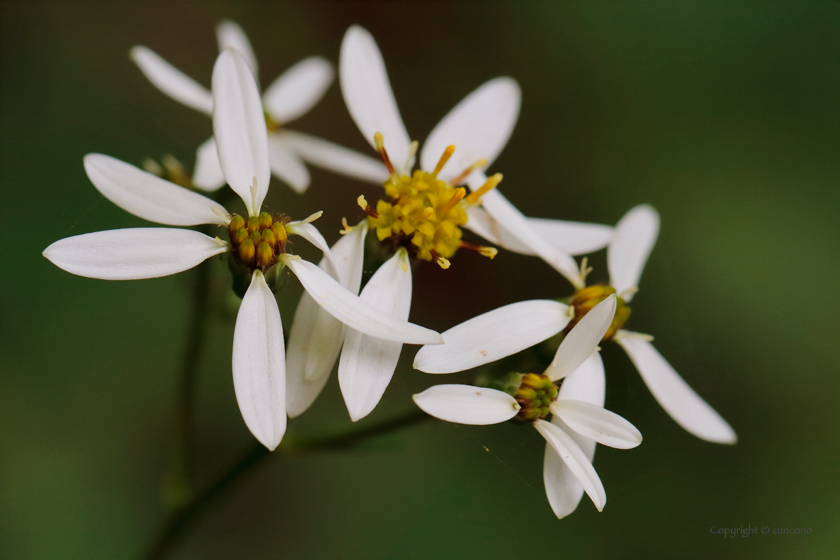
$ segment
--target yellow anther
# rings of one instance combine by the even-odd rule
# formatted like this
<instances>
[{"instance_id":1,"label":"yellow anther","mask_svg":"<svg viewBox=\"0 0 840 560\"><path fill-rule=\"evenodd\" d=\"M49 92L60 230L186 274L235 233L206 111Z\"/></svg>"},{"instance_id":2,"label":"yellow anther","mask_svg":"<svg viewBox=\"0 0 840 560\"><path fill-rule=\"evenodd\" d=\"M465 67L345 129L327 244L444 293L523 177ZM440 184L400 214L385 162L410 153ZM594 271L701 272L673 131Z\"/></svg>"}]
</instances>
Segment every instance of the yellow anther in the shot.
<instances>
[{"instance_id":1,"label":"yellow anther","mask_svg":"<svg viewBox=\"0 0 840 560\"><path fill-rule=\"evenodd\" d=\"M343 228L340 230L340 234L345 235L353 230L353 227L349 226L349 225L345 217L343 217L342 220L342 224Z\"/></svg>"},{"instance_id":2,"label":"yellow anther","mask_svg":"<svg viewBox=\"0 0 840 560\"><path fill-rule=\"evenodd\" d=\"M451 198L441 208L442 216L446 216L464 197L466 195L466 191L463 187L459 187L455 192Z\"/></svg>"},{"instance_id":3,"label":"yellow anther","mask_svg":"<svg viewBox=\"0 0 840 560\"><path fill-rule=\"evenodd\" d=\"M483 246L478 250L481 255L491 259L492 260L498 254L498 250L494 247Z\"/></svg>"},{"instance_id":4,"label":"yellow anther","mask_svg":"<svg viewBox=\"0 0 840 560\"><path fill-rule=\"evenodd\" d=\"M278 243L285 243L288 237L288 234L285 226L280 222L276 222L272 225L271 230L275 237Z\"/></svg>"},{"instance_id":5,"label":"yellow anther","mask_svg":"<svg viewBox=\"0 0 840 560\"><path fill-rule=\"evenodd\" d=\"M266 242L262 242L257 246L256 253L256 262L257 266L264 269L269 267L273 263L274 257L274 253L272 247Z\"/></svg>"},{"instance_id":6,"label":"yellow anther","mask_svg":"<svg viewBox=\"0 0 840 560\"><path fill-rule=\"evenodd\" d=\"M496 187L501 182L503 177L501 173L497 173L488 179L480 188L469 195L466 199L469 204L475 204L479 201L480 197Z\"/></svg>"},{"instance_id":7,"label":"yellow anther","mask_svg":"<svg viewBox=\"0 0 840 560\"><path fill-rule=\"evenodd\" d=\"M262 229L270 228L273 222L273 220L270 214L266 212L263 212L258 216L259 220L259 227Z\"/></svg>"},{"instance_id":8,"label":"yellow anther","mask_svg":"<svg viewBox=\"0 0 840 560\"><path fill-rule=\"evenodd\" d=\"M485 158L481 158L468 167L464 171L451 181L451 185L455 186L461 183L474 171L479 168L486 166L488 162Z\"/></svg>"},{"instance_id":9,"label":"yellow anther","mask_svg":"<svg viewBox=\"0 0 840 560\"><path fill-rule=\"evenodd\" d=\"M443 168L448 161L455 150L455 145L449 145L445 150L439 160L432 174L435 178Z\"/></svg>"},{"instance_id":10,"label":"yellow anther","mask_svg":"<svg viewBox=\"0 0 840 560\"><path fill-rule=\"evenodd\" d=\"M443 257L438 256L435 261L441 268L445 270L449 268L450 266L450 261L447 259Z\"/></svg>"},{"instance_id":11,"label":"yellow anther","mask_svg":"<svg viewBox=\"0 0 840 560\"><path fill-rule=\"evenodd\" d=\"M359 207L366 211L369 206L369 205L364 196L365 195L360 195L357 199L357 203Z\"/></svg>"},{"instance_id":12,"label":"yellow anther","mask_svg":"<svg viewBox=\"0 0 840 560\"><path fill-rule=\"evenodd\" d=\"M415 157L419 147L419 143L416 139L410 142L407 160L406 161L406 166L405 173L408 173L413 166L415 161Z\"/></svg>"},{"instance_id":13,"label":"yellow anther","mask_svg":"<svg viewBox=\"0 0 840 560\"><path fill-rule=\"evenodd\" d=\"M310 223L315 221L320 218L323 214L323 211L319 211L312 214L303 220L301 221L305 223Z\"/></svg>"},{"instance_id":14,"label":"yellow anther","mask_svg":"<svg viewBox=\"0 0 840 560\"><path fill-rule=\"evenodd\" d=\"M381 132L377 131L374 135L374 139L376 151L380 154L382 160L389 172L393 177L396 173L392 163L384 146L384 140Z\"/></svg>"},{"instance_id":15,"label":"yellow anther","mask_svg":"<svg viewBox=\"0 0 840 560\"><path fill-rule=\"evenodd\" d=\"M379 152L384 151L384 141L383 136L381 132L377 131L374 135L375 149Z\"/></svg>"},{"instance_id":16,"label":"yellow anther","mask_svg":"<svg viewBox=\"0 0 840 560\"><path fill-rule=\"evenodd\" d=\"M239 247L239 258L241 262L247 266L251 266L254 262L255 252L256 251L255 246L251 239L246 239Z\"/></svg>"}]
</instances>

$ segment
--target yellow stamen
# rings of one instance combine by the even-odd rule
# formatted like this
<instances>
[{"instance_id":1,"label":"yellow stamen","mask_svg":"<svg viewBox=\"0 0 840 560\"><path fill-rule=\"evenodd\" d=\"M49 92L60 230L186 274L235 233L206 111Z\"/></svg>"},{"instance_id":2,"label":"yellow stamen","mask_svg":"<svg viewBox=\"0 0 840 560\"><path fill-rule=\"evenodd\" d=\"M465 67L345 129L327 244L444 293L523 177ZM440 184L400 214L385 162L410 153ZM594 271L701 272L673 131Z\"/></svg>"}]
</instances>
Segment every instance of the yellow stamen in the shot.
<instances>
[{"instance_id":1,"label":"yellow stamen","mask_svg":"<svg viewBox=\"0 0 840 560\"><path fill-rule=\"evenodd\" d=\"M449 145L445 150L439 160L432 174L435 178L443 168L448 161L455 150L455 145Z\"/></svg>"},{"instance_id":2,"label":"yellow stamen","mask_svg":"<svg viewBox=\"0 0 840 560\"><path fill-rule=\"evenodd\" d=\"M482 196L497 186L501 182L503 177L501 173L497 173L486 180L483 186L469 195L466 199L468 204L476 204Z\"/></svg>"},{"instance_id":3,"label":"yellow stamen","mask_svg":"<svg viewBox=\"0 0 840 560\"><path fill-rule=\"evenodd\" d=\"M414 165L416 153L419 147L419 143L416 139L410 142L408 156L406 163L405 173L408 174L411 169Z\"/></svg>"},{"instance_id":4,"label":"yellow stamen","mask_svg":"<svg viewBox=\"0 0 840 560\"><path fill-rule=\"evenodd\" d=\"M494 247L483 246L478 250L481 255L491 259L492 260L498 254L498 250Z\"/></svg>"},{"instance_id":5,"label":"yellow stamen","mask_svg":"<svg viewBox=\"0 0 840 560\"><path fill-rule=\"evenodd\" d=\"M463 199L466 194L466 190L462 187L459 187L455 192L448 202L442 206L441 210L442 212L441 216L445 216Z\"/></svg>"},{"instance_id":6,"label":"yellow stamen","mask_svg":"<svg viewBox=\"0 0 840 560\"><path fill-rule=\"evenodd\" d=\"M369 206L369 205L364 196L365 195L360 195L357 199L357 204L364 210L366 210Z\"/></svg>"},{"instance_id":7,"label":"yellow stamen","mask_svg":"<svg viewBox=\"0 0 840 560\"><path fill-rule=\"evenodd\" d=\"M381 132L377 131L374 135L375 148L382 158L383 162L391 175L397 175L384 146L384 141Z\"/></svg>"},{"instance_id":8,"label":"yellow stamen","mask_svg":"<svg viewBox=\"0 0 840 560\"><path fill-rule=\"evenodd\" d=\"M340 230L340 234L345 235L353 231L353 227L349 226L346 217L342 217L342 223L343 229Z\"/></svg>"},{"instance_id":9,"label":"yellow stamen","mask_svg":"<svg viewBox=\"0 0 840 560\"><path fill-rule=\"evenodd\" d=\"M451 185L455 186L463 182L466 178L469 175L478 168L486 166L488 162L486 159L482 158L473 163L472 165L467 168L459 175L451 181Z\"/></svg>"},{"instance_id":10,"label":"yellow stamen","mask_svg":"<svg viewBox=\"0 0 840 560\"><path fill-rule=\"evenodd\" d=\"M441 268L445 270L449 268L450 266L450 262L448 259L439 256L435 261Z\"/></svg>"},{"instance_id":11,"label":"yellow stamen","mask_svg":"<svg viewBox=\"0 0 840 560\"><path fill-rule=\"evenodd\" d=\"M301 220L305 223L310 223L315 221L321 217L323 213L323 211L319 211L317 212L312 214L303 220Z\"/></svg>"}]
</instances>

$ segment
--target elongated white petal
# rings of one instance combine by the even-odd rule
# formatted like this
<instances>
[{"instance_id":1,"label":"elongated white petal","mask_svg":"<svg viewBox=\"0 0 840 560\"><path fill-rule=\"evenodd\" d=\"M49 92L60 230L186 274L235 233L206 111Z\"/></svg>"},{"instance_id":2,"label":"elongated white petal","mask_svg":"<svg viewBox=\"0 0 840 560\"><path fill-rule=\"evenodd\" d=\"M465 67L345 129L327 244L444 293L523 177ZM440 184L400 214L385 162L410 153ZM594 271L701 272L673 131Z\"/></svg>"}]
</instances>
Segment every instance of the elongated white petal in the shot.
<instances>
[{"instance_id":1,"label":"elongated white petal","mask_svg":"<svg viewBox=\"0 0 840 560\"><path fill-rule=\"evenodd\" d=\"M633 425L622 417L601 407L582 401L570 399L559 399L550 405L552 414L558 415L566 424L576 432L607 446L620 449L629 449L638 446L642 441L642 435Z\"/></svg>"},{"instance_id":2,"label":"elongated white petal","mask_svg":"<svg viewBox=\"0 0 840 560\"><path fill-rule=\"evenodd\" d=\"M467 385L450 384L434 386L418 394L413 395L414 402L425 412L439 419L455 423L475 425L486 425L499 423L512 419L518 412L520 407L514 398L506 393L492 389Z\"/></svg>"},{"instance_id":3,"label":"elongated white petal","mask_svg":"<svg viewBox=\"0 0 840 560\"><path fill-rule=\"evenodd\" d=\"M377 131L382 133L385 147L394 166L399 170L404 169L409 156L409 137L401 118L393 93L382 56L375 41L368 31L360 26L354 25L349 28L342 41L339 68L339 76L342 93L351 116L366 140L375 148L374 136Z\"/></svg>"},{"instance_id":4,"label":"elongated white petal","mask_svg":"<svg viewBox=\"0 0 840 560\"><path fill-rule=\"evenodd\" d=\"M267 133L263 111L255 79L243 57L234 50L228 49L219 55L214 67L212 79L215 108L213 114L214 131L221 166L228 184L243 200L251 215L257 215L268 190L270 174ZM252 194L251 188L256 177L256 192Z\"/></svg>"},{"instance_id":5,"label":"elongated white petal","mask_svg":"<svg viewBox=\"0 0 840 560\"><path fill-rule=\"evenodd\" d=\"M559 389L558 399L572 399L587 402L603 408L605 399L605 375L603 362L599 352L595 351L575 370L564 379Z\"/></svg>"},{"instance_id":6,"label":"elongated white petal","mask_svg":"<svg viewBox=\"0 0 840 560\"><path fill-rule=\"evenodd\" d=\"M311 180L309 171L295 152L289 147L285 141L284 135L273 133L268 135L268 143L270 166L273 174L292 188L295 192L302 194L308 189Z\"/></svg>"},{"instance_id":7,"label":"elongated white petal","mask_svg":"<svg viewBox=\"0 0 840 560\"><path fill-rule=\"evenodd\" d=\"M290 234L302 237L308 241L323 252L327 264L326 271L338 281L343 284L339 269L337 264L334 260L329 247L326 241L322 235L314 225L306 222L299 221L297 222L291 222L285 226Z\"/></svg>"},{"instance_id":8,"label":"elongated white petal","mask_svg":"<svg viewBox=\"0 0 840 560\"><path fill-rule=\"evenodd\" d=\"M629 302L632 298L638 285L643 269L655 243L658 235L660 221L658 214L654 208L648 205L639 205L630 210L618 223L615 228L613 237L608 247L607 258L611 285L615 288L619 295Z\"/></svg>"},{"instance_id":9,"label":"elongated white petal","mask_svg":"<svg viewBox=\"0 0 840 560\"><path fill-rule=\"evenodd\" d=\"M288 147L297 153L300 158L309 163L334 172L363 181L381 185L388 178L389 174L382 161L316 137L293 131L285 130L276 134L282 137Z\"/></svg>"},{"instance_id":10,"label":"elongated white petal","mask_svg":"<svg viewBox=\"0 0 840 560\"><path fill-rule=\"evenodd\" d=\"M603 486L595 470L584 451L580 448L573 438L558 426L544 420L536 420L534 425L582 486L587 495L591 498L598 511L602 511L606 501L606 494Z\"/></svg>"},{"instance_id":11,"label":"elongated white petal","mask_svg":"<svg viewBox=\"0 0 840 560\"><path fill-rule=\"evenodd\" d=\"M615 339L625 350L653 395L666 412L683 428L699 438L716 443L733 444L737 442L737 436L729 424L684 381L674 369L661 355L648 340L620 330Z\"/></svg>"},{"instance_id":12,"label":"elongated white petal","mask_svg":"<svg viewBox=\"0 0 840 560\"><path fill-rule=\"evenodd\" d=\"M84 234L59 240L44 250L43 255L57 266L71 273L81 276L109 280L124 280L152 278L166 276L190 269L207 259L228 250L227 245L201 233L189 230L165 228L130 228Z\"/></svg>"},{"instance_id":13,"label":"elongated white petal","mask_svg":"<svg viewBox=\"0 0 840 560\"><path fill-rule=\"evenodd\" d=\"M282 322L278 307L273 294L266 284L262 273L258 270L253 274L251 283L242 301L237 317L234 334L232 360L233 379L237 402L246 425L257 440L270 450L274 450L281 441L286 429L285 380L285 358Z\"/></svg>"},{"instance_id":14,"label":"elongated white petal","mask_svg":"<svg viewBox=\"0 0 840 560\"><path fill-rule=\"evenodd\" d=\"M175 100L187 106L207 114L212 114L213 108L213 101L212 94L204 87L171 65L150 49L144 46L135 46L130 51L130 56L150 82L161 91Z\"/></svg>"},{"instance_id":15,"label":"elongated white petal","mask_svg":"<svg viewBox=\"0 0 840 560\"><path fill-rule=\"evenodd\" d=\"M506 229L522 244L528 247L553 268L559 272L577 288L583 287L583 283L580 277L580 271L576 262L569 254L552 245L533 229L525 216L508 201L498 190L494 189L482 196L481 202L486 211L496 220L506 224ZM476 190L485 182L482 180L483 174L473 173L467 181L472 190Z\"/></svg>"},{"instance_id":16,"label":"elongated white petal","mask_svg":"<svg viewBox=\"0 0 840 560\"><path fill-rule=\"evenodd\" d=\"M506 144L514 128L520 109L521 93L518 83L510 77L499 77L486 82L467 96L447 114L428 136L421 153L421 168L430 172L434 169L440 157L449 145L455 145L455 152L437 176L445 181L451 180L480 159L486 159L488 167L493 162Z\"/></svg>"},{"instance_id":17,"label":"elongated white petal","mask_svg":"<svg viewBox=\"0 0 840 560\"><path fill-rule=\"evenodd\" d=\"M427 373L451 373L461 371L499 360L539 343L555 335L564 329L571 318L568 306L552 300L530 300L501 307L473 318L442 333L445 343L441 345L423 346L414 359L414 368Z\"/></svg>"},{"instance_id":18,"label":"elongated white petal","mask_svg":"<svg viewBox=\"0 0 840 560\"><path fill-rule=\"evenodd\" d=\"M85 170L92 183L103 195L116 205L141 218L166 225L187 226L203 224L222 224L227 212L221 205L206 197L179 186L122 161L102 154L87 154L84 159Z\"/></svg>"},{"instance_id":19,"label":"elongated white petal","mask_svg":"<svg viewBox=\"0 0 840 560\"><path fill-rule=\"evenodd\" d=\"M225 177L220 165L217 147L214 136L210 138L200 145L196 152L196 162L192 181L193 185L205 191L213 192L219 189L226 184Z\"/></svg>"},{"instance_id":20,"label":"elongated white petal","mask_svg":"<svg viewBox=\"0 0 840 560\"><path fill-rule=\"evenodd\" d=\"M276 78L263 94L263 103L266 110L275 121L285 124L307 113L322 97L334 79L334 72L332 66L326 59L316 56L311 56L300 61Z\"/></svg>"},{"instance_id":21,"label":"elongated white petal","mask_svg":"<svg viewBox=\"0 0 840 560\"><path fill-rule=\"evenodd\" d=\"M287 255L280 255L281 259L299 279L304 288L325 310L348 326L371 336L392 340L409 344L442 344L443 340L439 333L395 318L380 311L350 292L334 280L331 276L307 261Z\"/></svg>"},{"instance_id":22,"label":"elongated white petal","mask_svg":"<svg viewBox=\"0 0 840 560\"><path fill-rule=\"evenodd\" d=\"M565 377L577 369L597 348L599 343L611 324L616 308L616 298L613 294L590 310L571 330L561 343L552 362L545 373L553 382Z\"/></svg>"},{"instance_id":23,"label":"elongated white petal","mask_svg":"<svg viewBox=\"0 0 840 560\"><path fill-rule=\"evenodd\" d=\"M249 40L247 36L240 26L231 20L225 20L220 22L216 29L219 52L223 52L227 48L232 48L241 54L249 66L254 77L257 79L259 74L257 60Z\"/></svg>"},{"instance_id":24,"label":"elongated white petal","mask_svg":"<svg viewBox=\"0 0 840 560\"><path fill-rule=\"evenodd\" d=\"M552 246L571 255L584 255L606 247L612 236L612 228L606 225L539 218L527 218L529 225ZM531 248L523 244L501 224L480 207L472 207L467 210L468 216L467 228L496 245L521 254L532 256L537 255Z\"/></svg>"},{"instance_id":25,"label":"elongated white petal","mask_svg":"<svg viewBox=\"0 0 840 560\"><path fill-rule=\"evenodd\" d=\"M341 390L351 418L354 422L368 415L378 404L393 375L399 359L402 343L369 336L348 328L339 363L338 374ZM410 309L412 290L412 278L406 251L401 250L384 263L374 274L360 294L361 299L383 312L403 321L407 321Z\"/></svg>"}]
</instances>

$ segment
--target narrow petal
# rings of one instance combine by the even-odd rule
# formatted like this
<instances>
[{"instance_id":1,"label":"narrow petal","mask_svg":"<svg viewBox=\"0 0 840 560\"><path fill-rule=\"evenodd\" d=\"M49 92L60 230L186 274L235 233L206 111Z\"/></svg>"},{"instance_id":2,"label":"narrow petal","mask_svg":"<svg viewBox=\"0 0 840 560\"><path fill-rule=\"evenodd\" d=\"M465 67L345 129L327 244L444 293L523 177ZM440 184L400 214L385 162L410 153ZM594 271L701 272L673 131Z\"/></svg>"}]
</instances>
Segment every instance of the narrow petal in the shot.
<instances>
[{"instance_id":1,"label":"narrow petal","mask_svg":"<svg viewBox=\"0 0 840 560\"><path fill-rule=\"evenodd\" d=\"M530 226L552 246L571 255L582 255L591 253L606 247L612 237L612 227L597 224L538 218L526 218ZM468 218L467 227L493 244L518 253L533 256L537 255L531 248L523 244L502 225L480 207L468 208Z\"/></svg>"},{"instance_id":2,"label":"narrow petal","mask_svg":"<svg viewBox=\"0 0 840 560\"><path fill-rule=\"evenodd\" d=\"M258 270L253 274L251 283L238 311L234 334L232 360L233 379L236 397L244 421L257 440L270 450L274 450L281 441L286 429L285 380L285 363L283 329L279 310L273 294L266 284L262 273Z\"/></svg>"},{"instance_id":3,"label":"narrow petal","mask_svg":"<svg viewBox=\"0 0 840 560\"><path fill-rule=\"evenodd\" d=\"M506 393L492 389L467 385L448 384L434 386L418 394L413 395L414 402L425 412L432 416L449 422L474 425L486 425L500 423L511 419L518 413L519 405L513 397Z\"/></svg>"},{"instance_id":4,"label":"narrow petal","mask_svg":"<svg viewBox=\"0 0 840 560\"><path fill-rule=\"evenodd\" d=\"M344 341L344 325L321 308L305 291L301 297L291 328L287 352L287 412L290 417L295 417L309 408L324 387ZM364 240L368 225L364 222L342 237L333 246L330 251L337 265L345 287L354 294L359 292L364 258ZM325 256L318 266L326 271L327 261Z\"/></svg>"},{"instance_id":5,"label":"narrow petal","mask_svg":"<svg viewBox=\"0 0 840 560\"><path fill-rule=\"evenodd\" d=\"M327 264L326 271L338 281L343 284L338 266L334 260L329 247L326 241L322 235L314 225L306 222L299 221L297 222L291 222L286 225L286 229L290 234L302 237L308 241L323 252Z\"/></svg>"},{"instance_id":6,"label":"narrow petal","mask_svg":"<svg viewBox=\"0 0 840 560\"><path fill-rule=\"evenodd\" d=\"M715 443L732 444L737 443L737 436L729 424L685 382L673 368L661 355L647 339L620 330L615 339L625 350L653 395L666 412L683 428L699 438Z\"/></svg>"},{"instance_id":7,"label":"narrow petal","mask_svg":"<svg viewBox=\"0 0 840 560\"><path fill-rule=\"evenodd\" d=\"M615 313L616 305L616 299L614 295L610 295L609 297L597 305L582 318L568 334L561 343L551 364L545 374L554 381L561 379L575 371L597 348L599 343L609 328Z\"/></svg>"},{"instance_id":8,"label":"narrow petal","mask_svg":"<svg viewBox=\"0 0 840 560\"><path fill-rule=\"evenodd\" d=\"M619 295L629 302L635 292L644 267L658 236L660 220L658 214L654 208L648 205L639 205L629 211L618 223L615 228L613 237L608 247L607 258L611 284L616 290Z\"/></svg>"},{"instance_id":9,"label":"narrow petal","mask_svg":"<svg viewBox=\"0 0 840 560\"><path fill-rule=\"evenodd\" d=\"M218 25L216 29L219 52L223 52L227 48L232 48L242 55L249 67L255 79L258 78L258 65L253 49L247 36L240 26L231 20L224 20Z\"/></svg>"},{"instance_id":10,"label":"narrow petal","mask_svg":"<svg viewBox=\"0 0 840 560\"><path fill-rule=\"evenodd\" d=\"M212 79L215 108L213 114L213 122L220 163L228 184L243 200L251 215L257 215L268 190L270 174L267 133L264 115L255 79L243 57L234 50L228 49L219 55L214 67ZM252 194L251 188L256 177L256 192Z\"/></svg>"},{"instance_id":11,"label":"narrow petal","mask_svg":"<svg viewBox=\"0 0 840 560\"><path fill-rule=\"evenodd\" d=\"M199 146L196 153L196 162L192 181L193 185L205 191L211 192L216 191L225 185L226 181L219 160L217 147L214 136L210 138Z\"/></svg>"},{"instance_id":12,"label":"narrow petal","mask_svg":"<svg viewBox=\"0 0 840 560\"><path fill-rule=\"evenodd\" d=\"M263 101L265 109L275 121L286 124L308 112L322 97L334 79L334 71L331 64L326 59L316 56L312 56L302 60L287 70L277 78L273 82L263 94Z\"/></svg>"},{"instance_id":13,"label":"narrow petal","mask_svg":"<svg viewBox=\"0 0 840 560\"><path fill-rule=\"evenodd\" d=\"M442 333L445 343L441 345L423 346L415 357L414 368L427 373L451 373L465 370L498 360L535 345L555 335L564 329L570 320L569 306L550 300L532 300L507 305L473 318Z\"/></svg>"},{"instance_id":14,"label":"narrow petal","mask_svg":"<svg viewBox=\"0 0 840 560\"><path fill-rule=\"evenodd\" d=\"M204 196L172 183L120 160L101 154L87 154L84 159L84 167L89 178L96 188L107 198L116 205L137 216L147 220L167 225L188 226L203 224L223 224L228 213L221 205Z\"/></svg>"},{"instance_id":15,"label":"narrow petal","mask_svg":"<svg viewBox=\"0 0 840 560\"><path fill-rule=\"evenodd\" d=\"M378 404L393 375L399 359L402 343L369 336L348 328L339 363L338 374L341 390L351 418L354 422L368 415ZM408 321L412 292L412 277L406 250L400 250L376 271L360 294L360 298L377 309L402 321Z\"/></svg>"},{"instance_id":16,"label":"narrow petal","mask_svg":"<svg viewBox=\"0 0 840 560\"><path fill-rule=\"evenodd\" d=\"M272 133L268 135L268 146L271 171L276 177L286 183L298 194L302 194L308 189L311 180L309 171L295 152L285 142L284 135Z\"/></svg>"},{"instance_id":17,"label":"narrow petal","mask_svg":"<svg viewBox=\"0 0 840 560\"><path fill-rule=\"evenodd\" d=\"M544 420L537 420L534 425L582 486L587 495L591 498L598 511L602 511L606 501L606 496L604 488L594 468L587 457L585 452L581 449L572 437L567 434L564 430L553 424Z\"/></svg>"},{"instance_id":18,"label":"narrow petal","mask_svg":"<svg viewBox=\"0 0 840 560\"><path fill-rule=\"evenodd\" d=\"M603 362L599 352L595 351L573 372L564 379L559 390L558 399L573 399L586 402L603 407L605 399L605 375Z\"/></svg>"},{"instance_id":19,"label":"narrow petal","mask_svg":"<svg viewBox=\"0 0 840 560\"><path fill-rule=\"evenodd\" d=\"M213 96L208 90L191 78L181 72L163 59L153 51L144 46L135 46L130 51L130 57L136 63L147 79L161 91L175 100L187 106L207 114L212 114L213 108Z\"/></svg>"},{"instance_id":20,"label":"narrow petal","mask_svg":"<svg viewBox=\"0 0 840 560\"><path fill-rule=\"evenodd\" d=\"M642 441L642 435L635 426L619 415L598 406L582 401L570 399L559 399L550 405L552 414L558 415L564 422L576 432L607 446L620 449L629 449L638 446Z\"/></svg>"},{"instance_id":21,"label":"narrow petal","mask_svg":"<svg viewBox=\"0 0 840 560\"><path fill-rule=\"evenodd\" d=\"M380 185L388 179L389 174L382 161L316 137L289 130L285 130L277 134L285 140L287 146L298 154L300 158L309 163L340 174L363 181Z\"/></svg>"},{"instance_id":22,"label":"narrow petal","mask_svg":"<svg viewBox=\"0 0 840 560\"><path fill-rule=\"evenodd\" d=\"M339 68L339 76L342 93L350 114L366 140L375 148L374 136L377 131L382 133L385 147L395 167L399 170L404 169L409 156L409 137L401 118L393 93L382 56L375 41L369 32L360 26L354 25L349 28L342 41Z\"/></svg>"},{"instance_id":23,"label":"narrow petal","mask_svg":"<svg viewBox=\"0 0 840 560\"><path fill-rule=\"evenodd\" d=\"M190 269L207 259L228 250L227 245L217 240L195 231L165 228L130 228L90 233L58 240L43 251L43 255L59 268L80 276L109 280L126 280L162 277Z\"/></svg>"},{"instance_id":24,"label":"narrow petal","mask_svg":"<svg viewBox=\"0 0 840 560\"><path fill-rule=\"evenodd\" d=\"M439 333L395 318L382 312L365 302L342 286L329 275L313 264L290 255L280 255L281 259L299 279L304 288L325 310L348 326L371 336L412 344L442 344L443 340Z\"/></svg>"},{"instance_id":25,"label":"narrow petal","mask_svg":"<svg viewBox=\"0 0 840 560\"><path fill-rule=\"evenodd\" d=\"M512 132L519 114L521 93L518 83L510 77L499 77L485 83L471 93L452 109L432 131L424 144L421 154L421 168L427 171L433 170L444 151L450 145L455 145L455 151L438 176L445 181L451 180L480 159L486 159L488 167L493 162L506 144Z\"/></svg>"}]
</instances>

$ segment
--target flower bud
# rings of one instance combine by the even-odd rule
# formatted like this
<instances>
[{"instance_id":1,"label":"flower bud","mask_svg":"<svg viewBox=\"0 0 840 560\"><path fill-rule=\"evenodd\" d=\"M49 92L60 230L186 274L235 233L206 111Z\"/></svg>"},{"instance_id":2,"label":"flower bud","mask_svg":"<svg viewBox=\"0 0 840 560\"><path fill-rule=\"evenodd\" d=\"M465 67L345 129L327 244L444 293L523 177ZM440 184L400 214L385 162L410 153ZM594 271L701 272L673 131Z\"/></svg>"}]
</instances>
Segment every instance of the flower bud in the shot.
<instances>
[{"instance_id":1,"label":"flower bud","mask_svg":"<svg viewBox=\"0 0 840 560\"><path fill-rule=\"evenodd\" d=\"M256 253L256 263L259 268L266 269L271 265L274 259L274 253L272 248L267 242L262 242L257 246Z\"/></svg>"},{"instance_id":2,"label":"flower bud","mask_svg":"<svg viewBox=\"0 0 840 560\"><path fill-rule=\"evenodd\" d=\"M250 266L254 263L255 253L256 252L254 244L251 239L246 239L240 246L238 252L239 258L241 262L247 266Z\"/></svg>"},{"instance_id":3,"label":"flower bud","mask_svg":"<svg viewBox=\"0 0 840 560\"><path fill-rule=\"evenodd\" d=\"M258 217L259 221L259 225L261 229L271 228L273 220L270 214L266 212L262 212Z\"/></svg>"}]
</instances>

